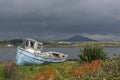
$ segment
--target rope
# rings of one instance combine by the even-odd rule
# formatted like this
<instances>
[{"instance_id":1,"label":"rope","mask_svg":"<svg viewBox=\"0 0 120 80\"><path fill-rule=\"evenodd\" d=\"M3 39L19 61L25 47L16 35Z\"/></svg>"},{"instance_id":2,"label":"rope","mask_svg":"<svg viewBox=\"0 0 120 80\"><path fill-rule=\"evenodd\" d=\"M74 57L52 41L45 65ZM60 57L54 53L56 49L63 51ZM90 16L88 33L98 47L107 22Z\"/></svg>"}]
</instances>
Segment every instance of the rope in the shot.
<instances>
[{"instance_id":1,"label":"rope","mask_svg":"<svg viewBox=\"0 0 120 80\"><path fill-rule=\"evenodd\" d=\"M17 51L13 50L10 52L5 56L0 59L0 61L5 61L5 59L6 59L12 54L16 52ZM16 59L14 58L13 58L12 61Z\"/></svg>"},{"instance_id":2,"label":"rope","mask_svg":"<svg viewBox=\"0 0 120 80\"><path fill-rule=\"evenodd\" d=\"M16 59L16 57L15 57L10 61L15 61Z\"/></svg>"}]
</instances>

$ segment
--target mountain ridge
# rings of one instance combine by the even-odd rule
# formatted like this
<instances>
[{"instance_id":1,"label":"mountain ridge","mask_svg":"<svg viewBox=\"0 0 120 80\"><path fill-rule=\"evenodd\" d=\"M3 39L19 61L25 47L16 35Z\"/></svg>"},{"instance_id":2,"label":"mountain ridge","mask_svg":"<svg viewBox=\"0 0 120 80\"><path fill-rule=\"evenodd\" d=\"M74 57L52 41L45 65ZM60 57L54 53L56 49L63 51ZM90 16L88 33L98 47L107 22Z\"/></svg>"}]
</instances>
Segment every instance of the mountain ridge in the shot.
<instances>
[{"instance_id":1,"label":"mountain ridge","mask_svg":"<svg viewBox=\"0 0 120 80\"><path fill-rule=\"evenodd\" d=\"M80 35L76 35L74 36L73 36L67 39L62 40L65 41L74 42L85 41L96 41L96 40L88 38L89 37L85 37Z\"/></svg>"}]
</instances>

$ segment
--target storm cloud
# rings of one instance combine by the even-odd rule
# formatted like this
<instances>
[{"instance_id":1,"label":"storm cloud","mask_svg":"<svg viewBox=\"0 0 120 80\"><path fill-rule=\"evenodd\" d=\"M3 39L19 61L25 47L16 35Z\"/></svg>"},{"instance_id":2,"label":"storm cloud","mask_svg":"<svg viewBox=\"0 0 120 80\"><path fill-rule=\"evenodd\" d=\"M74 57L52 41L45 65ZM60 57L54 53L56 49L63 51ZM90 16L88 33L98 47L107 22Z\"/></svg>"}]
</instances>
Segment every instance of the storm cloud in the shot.
<instances>
[{"instance_id":1,"label":"storm cloud","mask_svg":"<svg viewBox=\"0 0 120 80\"><path fill-rule=\"evenodd\" d=\"M113 34L111 35L117 34L119 38L120 30L120 7L120 1L118 0L72 0L0 0L0 39L13 38L35 37L38 38L38 37L41 39L57 39L64 38L67 36L69 36L77 34L83 34L84 36L84 33L90 34L106 35ZM91 36L92 39L92 35Z\"/></svg>"}]
</instances>

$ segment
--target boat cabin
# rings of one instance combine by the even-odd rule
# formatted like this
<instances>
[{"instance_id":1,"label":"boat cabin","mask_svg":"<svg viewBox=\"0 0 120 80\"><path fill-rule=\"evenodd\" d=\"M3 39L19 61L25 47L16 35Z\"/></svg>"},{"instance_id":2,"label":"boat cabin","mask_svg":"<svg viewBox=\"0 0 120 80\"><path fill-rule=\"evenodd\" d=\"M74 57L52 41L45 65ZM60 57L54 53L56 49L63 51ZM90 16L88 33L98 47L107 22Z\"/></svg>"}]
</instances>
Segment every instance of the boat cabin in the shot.
<instances>
[{"instance_id":1,"label":"boat cabin","mask_svg":"<svg viewBox=\"0 0 120 80\"><path fill-rule=\"evenodd\" d=\"M24 48L28 51L34 53L36 53L36 50L37 52L39 47L41 49L38 51L42 51L43 43L37 41L33 39L27 38L26 38L24 42Z\"/></svg>"}]
</instances>

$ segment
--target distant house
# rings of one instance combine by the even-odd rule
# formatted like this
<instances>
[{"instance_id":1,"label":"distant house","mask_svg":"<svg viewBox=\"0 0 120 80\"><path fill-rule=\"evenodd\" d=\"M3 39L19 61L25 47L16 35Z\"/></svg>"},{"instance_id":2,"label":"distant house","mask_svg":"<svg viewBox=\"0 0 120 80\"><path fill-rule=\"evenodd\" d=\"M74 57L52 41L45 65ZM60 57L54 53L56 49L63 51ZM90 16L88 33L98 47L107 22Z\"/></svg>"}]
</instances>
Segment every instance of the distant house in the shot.
<instances>
[{"instance_id":1,"label":"distant house","mask_svg":"<svg viewBox=\"0 0 120 80\"><path fill-rule=\"evenodd\" d=\"M14 47L14 45L12 44L8 44L7 47Z\"/></svg>"},{"instance_id":2,"label":"distant house","mask_svg":"<svg viewBox=\"0 0 120 80\"><path fill-rule=\"evenodd\" d=\"M60 41L57 43L62 44L71 44L73 42L64 41Z\"/></svg>"}]
</instances>

